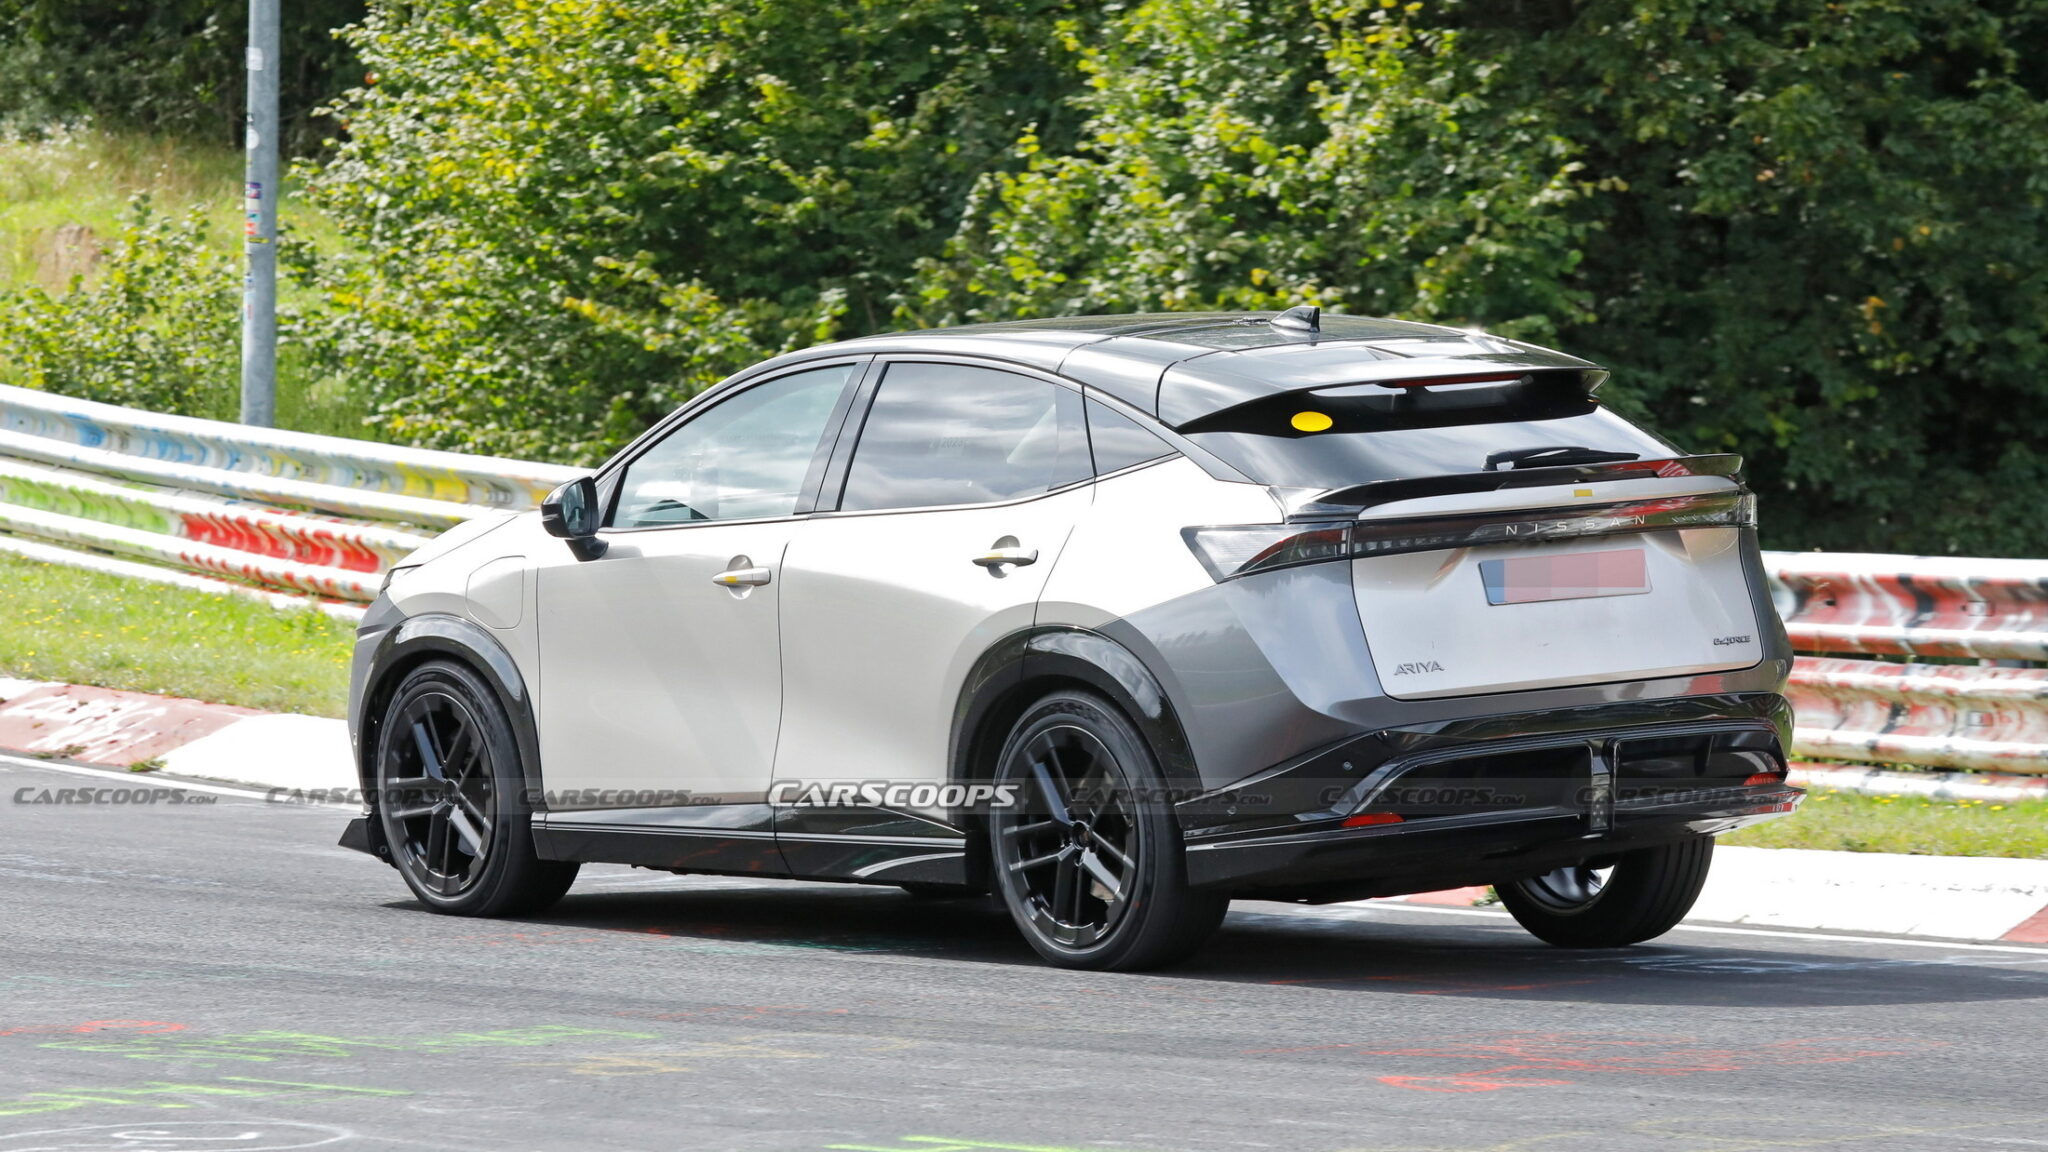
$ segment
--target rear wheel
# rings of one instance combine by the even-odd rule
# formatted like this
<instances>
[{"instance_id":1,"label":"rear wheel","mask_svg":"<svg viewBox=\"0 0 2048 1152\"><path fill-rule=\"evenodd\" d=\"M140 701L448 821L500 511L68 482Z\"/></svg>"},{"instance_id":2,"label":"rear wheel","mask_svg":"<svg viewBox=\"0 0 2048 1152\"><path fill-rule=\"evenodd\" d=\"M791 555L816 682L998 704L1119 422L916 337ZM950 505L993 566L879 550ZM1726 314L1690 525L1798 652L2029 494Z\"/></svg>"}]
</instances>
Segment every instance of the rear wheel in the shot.
<instances>
[{"instance_id":1,"label":"rear wheel","mask_svg":"<svg viewBox=\"0 0 2048 1152\"><path fill-rule=\"evenodd\" d=\"M1668 932L1691 909L1705 882L1711 862L1714 840L1710 837L1694 837L1679 842L1627 852L1613 858L1570 865L1542 875L1496 885L1502 903L1525 929L1548 943L1564 947L1587 948L1621 947L1645 941Z\"/></svg>"},{"instance_id":2,"label":"rear wheel","mask_svg":"<svg viewBox=\"0 0 2048 1152\"><path fill-rule=\"evenodd\" d=\"M1219 926L1228 898L1188 888L1180 832L1169 807L1152 754L1134 725L1104 699L1082 692L1057 692L1039 701L1017 722L1001 753L994 782L1014 786L1015 803L994 809L988 826L997 888L1020 930L1042 958L1062 967L1099 970L1134 970L1168 964L1193 952Z\"/></svg>"},{"instance_id":3,"label":"rear wheel","mask_svg":"<svg viewBox=\"0 0 2048 1152\"><path fill-rule=\"evenodd\" d=\"M454 915L491 916L537 912L553 904L568 890L578 871L577 863L540 860L534 851L517 742L493 691L471 670L454 662L434 661L408 672L393 694L378 734L375 806L394 863L415 895L433 911Z\"/></svg>"}]
</instances>

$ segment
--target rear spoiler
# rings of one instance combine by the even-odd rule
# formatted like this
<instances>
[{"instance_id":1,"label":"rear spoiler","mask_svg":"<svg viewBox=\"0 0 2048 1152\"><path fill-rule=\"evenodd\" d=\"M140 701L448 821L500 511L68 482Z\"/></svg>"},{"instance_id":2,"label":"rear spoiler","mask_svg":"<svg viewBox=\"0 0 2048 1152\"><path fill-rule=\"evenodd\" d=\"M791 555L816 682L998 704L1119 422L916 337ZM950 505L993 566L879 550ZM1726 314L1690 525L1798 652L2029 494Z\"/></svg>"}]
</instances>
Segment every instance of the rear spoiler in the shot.
<instances>
[{"instance_id":1,"label":"rear spoiler","mask_svg":"<svg viewBox=\"0 0 2048 1152\"><path fill-rule=\"evenodd\" d=\"M1326 492L1292 509L1287 522L1317 521L1338 517L1353 518L1362 510L1397 501L1434 496L1493 491L1516 488L1635 479L1662 479L1703 476L1725 477L1740 483L1741 456L1734 454L1712 454L1665 458L1540 467L1503 471L1487 471L1378 481Z\"/></svg>"}]
</instances>

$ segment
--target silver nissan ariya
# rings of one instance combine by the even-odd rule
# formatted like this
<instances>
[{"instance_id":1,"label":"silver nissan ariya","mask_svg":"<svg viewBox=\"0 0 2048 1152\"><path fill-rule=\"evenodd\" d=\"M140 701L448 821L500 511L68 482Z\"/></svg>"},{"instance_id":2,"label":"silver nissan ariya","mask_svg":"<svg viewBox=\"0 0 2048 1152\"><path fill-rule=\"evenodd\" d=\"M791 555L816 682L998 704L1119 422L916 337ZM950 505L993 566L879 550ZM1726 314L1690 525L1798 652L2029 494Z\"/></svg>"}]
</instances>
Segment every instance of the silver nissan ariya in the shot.
<instances>
[{"instance_id":1,"label":"silver nissan ariya","mask_svg":"<svg viewBox=\"0 0 2048 1152\"><path fill-rule=\"evenodd\" d=\"M1280 313L1131 315L1030 321L868 337L778 356L711 388L534 513L475 521L448 532L397 567L359 632L349 713L367 804L341 841L390 862L428 909L462 915L534 913L562 897L584 861L695 873L890 884L920 895L997 893L1032 947L1059 966L1132 970L1185 957L1217 927L1232 897L1321 903L1487 884L1528 931L1563 947L1626 946L1671 929L1701 891L1716 834L1793 810L1802 793L1786 785L1788 644L1769 602L1739 457L1688 454L1600 406L1601 368L1559 353L1478 333L1297 309Z\"/></svg>"}]
</instances>

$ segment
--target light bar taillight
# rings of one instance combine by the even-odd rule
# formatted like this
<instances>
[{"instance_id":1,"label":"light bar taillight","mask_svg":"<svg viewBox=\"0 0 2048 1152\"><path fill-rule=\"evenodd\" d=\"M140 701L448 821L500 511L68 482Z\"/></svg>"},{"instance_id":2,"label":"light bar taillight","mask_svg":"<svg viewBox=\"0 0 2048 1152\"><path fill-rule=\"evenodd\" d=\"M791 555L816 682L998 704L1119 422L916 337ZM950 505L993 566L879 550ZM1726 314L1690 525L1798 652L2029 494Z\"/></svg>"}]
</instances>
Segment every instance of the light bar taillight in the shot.
<instances>
[{"instance_id":1,"label":"light bar taillight","mask_svg":"<svg viewBox=\"0 0 2048 1152\"><path fill-rule=\"evenodd\" d=\"M1184 538L1211 576L1219 582L1259 572L1324 561L1504 544L1556 541L1669 529L1754 526L1754 496L1742 491L1624 502L1559 510L1518 510L1422 518L1326 523L1190 527L1183 530Z\"/></svg>"}]
</instances>

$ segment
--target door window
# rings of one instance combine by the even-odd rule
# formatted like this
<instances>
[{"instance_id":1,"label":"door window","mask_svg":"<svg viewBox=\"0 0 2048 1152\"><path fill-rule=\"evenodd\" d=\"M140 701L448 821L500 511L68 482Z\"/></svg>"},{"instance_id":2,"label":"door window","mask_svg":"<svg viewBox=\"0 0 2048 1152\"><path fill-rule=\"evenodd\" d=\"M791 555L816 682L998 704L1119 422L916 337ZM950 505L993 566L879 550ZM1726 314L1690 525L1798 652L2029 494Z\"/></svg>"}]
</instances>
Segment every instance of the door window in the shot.
<instances>
[{"instance_id":1,"label":"door window","mask_svg":"<svg viewBox=\"0 0 2048 1152\"><path fill-rule=\"evenodd\" d=\"M854 511L982 504L1030 497L1089 477L1090 466L1078 394L1048 382L1006 371L950 364L904 362L891 364L876 393L849 468L840 509Z\"/></svg>"},{"instance_id":2,"label":"door window","mask_svg":"<svg viewBox=\"0 0 2048 1152\"><path fill-rule=\"evenodd\" d=\"M743 390L683 424L632 461L626 468L609 527L646 528L712 520L758 519L792 515L797 508L828 423L855 365L838 365L785 375Z\"/></svg>"}]
</instances>

